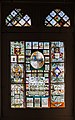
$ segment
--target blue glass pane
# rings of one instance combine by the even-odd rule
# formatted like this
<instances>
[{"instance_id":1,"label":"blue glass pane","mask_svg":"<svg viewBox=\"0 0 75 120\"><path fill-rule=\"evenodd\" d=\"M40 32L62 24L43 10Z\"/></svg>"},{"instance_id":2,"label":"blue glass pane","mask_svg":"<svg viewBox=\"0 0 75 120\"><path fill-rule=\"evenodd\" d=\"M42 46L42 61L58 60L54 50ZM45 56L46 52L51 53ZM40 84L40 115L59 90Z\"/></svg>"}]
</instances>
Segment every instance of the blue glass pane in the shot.
<instances>
[{"instance_id":1,"label":"blue glass pane","mask_svg":"<svg viewBox=\"0 0 75 120\"><path fill-rule=\"evenodd\" d=\"M55 17L56 13L57 12L53 11L49 14L53 17Z\"/></svg>"},{"instance_id":2,"label":"blue glass pane","mask_svg":"<svg viewBox=\"0 0 75 120\"><path fill-rule=\"evenodd\" d=\"M57 14L61 15L59 16L62 17L66 14L62 11L61 11Z\"/></svg>"},{"instance_id":3,"label":"blue glass pane","mask_svg":"<svg viewBox=\"0 0 75 120\"><path fill-rule=\"evenodd\" d=\"M53 18L50 22L52 25L53 27L56 23L56 22Z\"/></svg>"}]
</instances>

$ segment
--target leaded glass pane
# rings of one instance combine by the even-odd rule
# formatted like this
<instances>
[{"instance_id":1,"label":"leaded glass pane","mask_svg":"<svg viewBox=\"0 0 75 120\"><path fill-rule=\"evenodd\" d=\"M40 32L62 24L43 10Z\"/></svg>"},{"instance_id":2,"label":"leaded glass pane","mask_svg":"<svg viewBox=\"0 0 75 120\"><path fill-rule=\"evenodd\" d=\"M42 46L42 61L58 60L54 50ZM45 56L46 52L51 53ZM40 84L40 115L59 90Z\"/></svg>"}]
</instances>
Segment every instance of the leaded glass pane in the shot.
<instances>
[{"instance_id":1,"label":"leaded glass pane","mask_svg":"<svg viewBox=\"0 0 75 120\"><path fill-rule=\"evenodd\" d=\"M25 15L24 16L21 10L22 9L17 9L17 8L14 10L6 17L5 22L7 26L18 26L23 27L21 26L26 26L30 27L31 25L31 19L27 14Z\"/></svg>"},{"instance_id":2,"label":"leaded glass pane","mask_svg":"<svg viewBox=\"0 0 75 120\"><path fill-rule=\"evenodd\" d=\"M59 9L55 9L54 11L50 12L50 13L45 19L45 26L52 27L52 26L57 27L63 27L61 26L65 27L69 27L70 25L70 20L68 16L62 11ZM68 22L69 19L69 24Z\"/></svg>"}]
</instances>

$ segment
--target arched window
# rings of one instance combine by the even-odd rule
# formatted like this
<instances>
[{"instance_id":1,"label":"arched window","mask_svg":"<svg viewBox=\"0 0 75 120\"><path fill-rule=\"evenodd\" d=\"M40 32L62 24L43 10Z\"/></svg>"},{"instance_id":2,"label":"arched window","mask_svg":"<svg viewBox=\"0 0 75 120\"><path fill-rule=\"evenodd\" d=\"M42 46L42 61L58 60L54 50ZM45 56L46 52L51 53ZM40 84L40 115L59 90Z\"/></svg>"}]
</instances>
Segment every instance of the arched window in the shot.
<instances>
[{"instance_id":1,"label":"arched window","mask_svg":"<svg viewBox=\"0 0 75 120\"><path fill-rule=\"evenodd\" d=\"M23 27L29 26L27 27L31 26L31 18L26 14L25 16L22 12L21 9L14 8L16 9L14 10L6 17L5 22L7 26L16 26L14 27L19 26L20 27L25 26Z\"/></svg>"},{"instance_id":2,"label":"arched window","mask_svg":"<svg viewBox=\"0 0 75 120\"><path fill-rule=\"evenodd\" d=\"M56 27L63 27L61 26L65 27L69 27L70 25L70 21L69 17L64 13L66 12L63 12L63 11L59 9L54 9L56 10L51 11L49 15L45 18L45 26L49 27L53 27L51 26Z\"/></svg>"}]
</instances>

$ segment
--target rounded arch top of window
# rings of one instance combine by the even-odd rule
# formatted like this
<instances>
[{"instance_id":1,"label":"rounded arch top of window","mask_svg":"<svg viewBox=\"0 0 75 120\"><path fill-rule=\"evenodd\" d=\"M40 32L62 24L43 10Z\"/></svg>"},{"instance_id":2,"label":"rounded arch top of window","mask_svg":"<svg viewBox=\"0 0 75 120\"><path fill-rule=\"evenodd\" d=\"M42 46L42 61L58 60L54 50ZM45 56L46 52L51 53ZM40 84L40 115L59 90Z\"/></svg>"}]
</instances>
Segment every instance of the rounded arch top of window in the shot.
<instances>
[{"instance_id":1,"label":"rounded arch top of window","mask_svg":"<svg viewBox=\"0 0 75 120\"><path fill-rule=\"evenodd\" d=\"M45 19L44 25L47 27L70 27L71 25L70 19L68 15L66 15L66 13L59 9L55 9L53 10L49 13Z\"/></svg>"},{"instance_id":2,"label":"rounded arch top of window","mask_svg":"<svg viewBox=\"0 0 75 120\"><path fill-rule=\"evenodd\" d=\"M15 8L12 12L11 10L11 13L6 17L5 22L6 27L7 26L11 26L12 28L12 26L19 27L30 27L31 25L31 19L29 15L27 14L24 15L22 12L22 10L20 9Z\"/></svg>"}]
</instances>

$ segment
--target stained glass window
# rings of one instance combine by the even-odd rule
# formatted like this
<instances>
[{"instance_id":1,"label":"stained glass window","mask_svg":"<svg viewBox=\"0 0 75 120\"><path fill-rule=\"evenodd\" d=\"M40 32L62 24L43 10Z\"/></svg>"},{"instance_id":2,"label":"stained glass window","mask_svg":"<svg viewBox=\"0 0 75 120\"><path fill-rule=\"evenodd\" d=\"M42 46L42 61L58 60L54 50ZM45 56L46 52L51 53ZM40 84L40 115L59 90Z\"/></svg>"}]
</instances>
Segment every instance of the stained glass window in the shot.
<instances>
[{"instance_id":1,"label":"stained glass window","mask_svg":"<svg viewBox=\"0 0 75 120\"><path fill-rule=\"evenodd\" d=\"M64 43L60 41L56 41L51 42L47 41L46 42L42 41L20 41L11 41L10 44L10 48L11 54L10 52L11 58L11 108L64 108L65 106L65 89L64 72Z\"/></svg>"},{"instance_id":2,"label":"stained glass window","mask_svg":"<svg viewBox=\"0 0 75 120\"><path fill-rule=\"evenodd\" d=\"M70 25L70 20L68 16L61 10L60 9L56 9L52 11L51 11L49 15L45 18L45 26L50 27L54 26L55 27L63 27L61 26L65 27L69 27Z\"/></svg>"},{"instance_id":3,"label":"stained glass window","mask_svg":"<svg viewBox=\"0 0 75 120\"><path fill-rule=\"evenodd\" d=\"M26 26L30 27L31 25L31 18L26 14L25 16L22 12L21 9L16 9L18 8L15 9L6 17L5 22L7 26L17 26L22 27L22 26L26 27Z\"/></svg>"}]
</instances>

